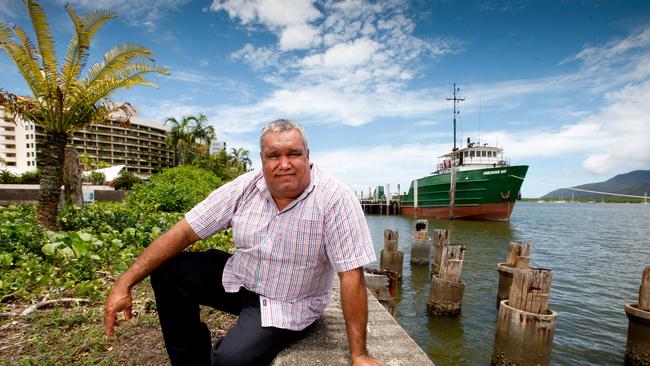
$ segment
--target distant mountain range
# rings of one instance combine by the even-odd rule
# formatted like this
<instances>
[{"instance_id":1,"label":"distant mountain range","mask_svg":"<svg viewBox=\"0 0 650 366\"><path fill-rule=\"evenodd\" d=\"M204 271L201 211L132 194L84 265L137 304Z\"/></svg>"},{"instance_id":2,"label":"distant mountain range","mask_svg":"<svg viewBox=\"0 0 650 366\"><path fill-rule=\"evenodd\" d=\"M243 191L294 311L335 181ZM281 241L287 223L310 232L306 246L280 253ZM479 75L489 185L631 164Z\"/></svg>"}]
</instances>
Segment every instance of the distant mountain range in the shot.
<instances>
[{"instance_id":1,"label":"distant mountain range","mask_svg":"<svg viewBox=\"0 0 650 366\"><path fill-rule=\"evenodd\" d=\"M574 188L601 192L616 193L643 196L646 191L650 197L650 170L637 170L627 173L618 175L608 180L602 182L586 184L573 187ZM607 196L599 194L577 191L563 188L550 192L541 198L556 199L586 198L593 199L599 199Z\"/></svg>"}]
</instances>

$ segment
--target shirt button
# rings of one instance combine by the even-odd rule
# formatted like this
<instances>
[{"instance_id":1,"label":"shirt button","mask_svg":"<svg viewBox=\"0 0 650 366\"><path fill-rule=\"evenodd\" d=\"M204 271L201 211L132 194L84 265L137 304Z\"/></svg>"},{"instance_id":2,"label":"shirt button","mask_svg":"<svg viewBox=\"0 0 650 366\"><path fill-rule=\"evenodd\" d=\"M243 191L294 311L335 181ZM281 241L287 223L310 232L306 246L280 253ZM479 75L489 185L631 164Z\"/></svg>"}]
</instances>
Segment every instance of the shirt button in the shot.
<instances>
[{"instance_id":1,"label":"shirt button","mask_svg":"<svg viewBox=\"0 0 650 366\"><path fill-rule=\"evenodd\" d=\"M263 306L266 306L267 304L267 303L266 299L263 299Z\"/></svg>"}]
</instances>

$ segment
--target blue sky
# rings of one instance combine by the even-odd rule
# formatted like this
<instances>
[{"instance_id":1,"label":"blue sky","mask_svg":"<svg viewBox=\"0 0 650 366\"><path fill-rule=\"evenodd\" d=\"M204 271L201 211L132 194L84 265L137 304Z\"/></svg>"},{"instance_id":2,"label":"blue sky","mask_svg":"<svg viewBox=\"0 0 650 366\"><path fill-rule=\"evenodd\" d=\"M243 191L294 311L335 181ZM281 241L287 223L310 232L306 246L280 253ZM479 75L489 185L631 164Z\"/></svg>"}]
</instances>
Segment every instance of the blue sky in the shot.
<instances>
[{"instance_id":1,"label":"blue sky","mask_svg":"<svg viewBox=\"0 0 650 366\"><path fill-rule=\"evenodd\" d=\"M166 0L52 0L44 2L61 58L72 30L64 5L69 2L80 14L97 7L117 10L119 17L105 26L90 48L95 61L117 43L137 42L153 49L157 63L171 70L171 77L151 76L158 88L140 87L114 95L113 100L133 103L142 117L161 122L167 117L204 113L230 147L249 148L255 168L259 168L258 132L267 121L288 117L302 123L308 132L312 160L356 190L389 182L393 191L398 183L405 192L412 179L433 171L438 157L452 149L452 104L444 99L450 96L455 82L466 100L460 104L459 136L503 147L512 164L531 165L521 194L535 198L553 189L609 179L612 175L650 167L650 2L646 1L386 1L231 0L211 1ZM15 93L30 94L7 55L0 52L0 86ZM0 1L0 19L28 27L26 13L19 0Z\"/></svg>"}]
</instances>

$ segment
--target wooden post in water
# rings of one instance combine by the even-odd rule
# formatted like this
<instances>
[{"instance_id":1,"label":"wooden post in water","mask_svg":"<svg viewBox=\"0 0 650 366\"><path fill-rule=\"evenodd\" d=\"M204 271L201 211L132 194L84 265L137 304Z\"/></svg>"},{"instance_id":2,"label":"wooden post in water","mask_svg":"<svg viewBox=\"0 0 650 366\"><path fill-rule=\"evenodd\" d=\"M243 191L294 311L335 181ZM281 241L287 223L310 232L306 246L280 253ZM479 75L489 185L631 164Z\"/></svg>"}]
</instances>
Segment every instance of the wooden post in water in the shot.
<instances>
[{"instance_id":1,"label":"wooden post in water","mask_svg":"<svg viewBox=\"0 0 650 366\"><path fill-rule=\"evenodd\" d=\"M428 220L418 220L415 226L416 232L412 238L411 253L410 263L418 265L420 264L424 264L428 265L430 256L432 239L428 235Z\"/></svg>"},{"instance_id":2,"label":"wooden post in water","mask_svg":"<svg viewBox=\"0 0 650 366\"><path fill-rule=\"evenodd\" d=\"M380 257L380 269L388 269L396 272L398 280L402 278L403 268L404 251L398 251L398 232L386 229L384 231L384 249L381 250Z\"/></svg>"},{"instance_id":3,"label":"wooden post in water","mask_svg":"<svg viewBox=\"0 0 650 366\"><path fill-rule=\"evenodd\" d=\"M500 304L493 351L491 365L549 365L557 315L558 314L548 309L548 302L552 277L552 271L541 268L529 268L525 269L513 269L513 279L508 300L503 300Z\"/></svg>"},{"instance_id":4,"label":"wooden post in water","mask_svg":"<svg viewBox=\"0 0 650 366\"><path fill-rule=\"evenodd\" d=\"M431 270L432 274L438 274L440 270L440 266L442 257L442 253L443 245L449 242L449 234L447 230L443 229L436 229L434 232L434 258Z\"/></svg>"},{"instance_id":5,"label":"wooden post in water","mask_svg":"<svg viewBox=\"0 0 650 366\"><path fill-rule=\"evenodd\" d=\"M465 245L455 244L444 244L442 251L442 258L440 268L440 273L432 275L432 280L427 307L428 312L433 315L453 316L460 315L465 284L460 280L465 249Z\"/></svg>"},{"instance_id":6,"label":"wooden post in water","mask_svg":"<svg viewBox=\"0 0 650 366\"><path fill-rule=\"evenodd\" d=\"M530 243L510 242L507 259L505 263L498 263L497 268L499 275L498 291L496 304L497 310L502 300L507 300L509 295L510 288L513 278L513 272L515 268L523 269L530 268L530 262L532 247Z\"/></svg>"},{"instance_id":7,"label":"wooden post in water","mask_svg":"<svg viewBox=\"0 0 650 366\"><path fill-rule=\"evenodd\" d=\"M650 365L650 266L646 266L643 272L639 293L638 304L625 304L625 311L629 321L628 326L628 334L625 355L625 365L642 366Z\"/></svg>"}]
</instances>

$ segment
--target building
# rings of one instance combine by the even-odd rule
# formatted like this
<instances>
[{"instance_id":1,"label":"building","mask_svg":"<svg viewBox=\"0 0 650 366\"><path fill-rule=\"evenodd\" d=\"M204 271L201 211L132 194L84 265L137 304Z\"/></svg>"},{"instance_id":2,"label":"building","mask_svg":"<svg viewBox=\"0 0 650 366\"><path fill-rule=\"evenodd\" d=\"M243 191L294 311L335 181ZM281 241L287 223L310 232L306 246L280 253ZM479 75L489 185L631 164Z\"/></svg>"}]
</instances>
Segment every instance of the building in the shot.
<instances>
[{"instance_id":1,"label":"building","mask_svg":"<svg viewBox=\"0 0 650 366\"><path fill-rule=\"evenodd\" d=\"M211 142L209 152L211 154L217 154L221 151L226 151L227 147L226 146L226 142L224 141L218 141L216 140Z\"/></svg>"},{"instance_id":2,"label":"building","mask_svg":"<svg viewBox=\"0 0 650 366\"><path fill-rule=\"evenodd\" d=\"M104 123L92 125L82 130L75 132L68 143L75 147L81 156L89 158L91 166L95 167L101 165L126 165L126 170L146 176L159 171L164 168L173 166L173 151L167 147L166 140L170 127L159 123L142 119L137 116L137 111L132 106L126 105L129 110L130 117L126 119L126 114L122 112L112 113ZM43 137L42 128L31 123L17 119L16 123L5 117L2 108L0 110L0 156L6 163L6 167L13 171L22 172L35 170L38 165L39 142Z\"/></svg>"}]
</instances>

